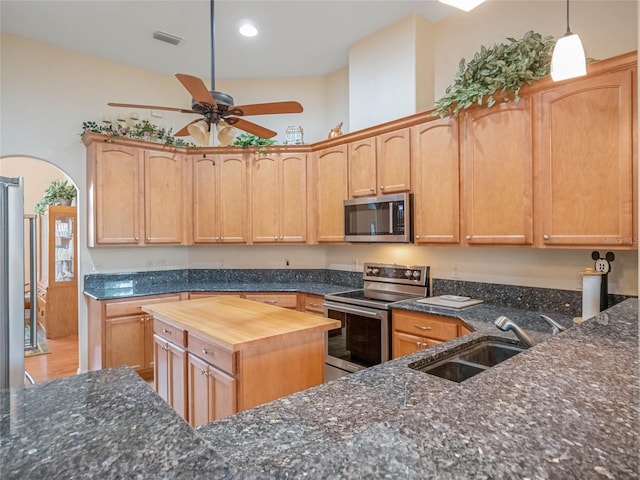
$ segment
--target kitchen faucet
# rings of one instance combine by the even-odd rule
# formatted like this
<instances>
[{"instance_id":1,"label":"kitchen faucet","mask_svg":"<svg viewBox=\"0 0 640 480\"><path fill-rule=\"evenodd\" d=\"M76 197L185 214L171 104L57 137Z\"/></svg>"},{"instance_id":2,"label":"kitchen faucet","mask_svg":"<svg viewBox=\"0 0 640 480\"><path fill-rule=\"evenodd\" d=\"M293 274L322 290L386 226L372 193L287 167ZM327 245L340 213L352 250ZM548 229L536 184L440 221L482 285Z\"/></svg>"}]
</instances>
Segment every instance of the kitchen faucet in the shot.
<instances>
[{"instance_id":1,"label":"kitchen faucet","mask_svg":"<svg viewBox=\"0 0 640 480\"><path fill-rule=\"evenodd\" d=\"M523 343L529 347L531 347L536 343L516 324L512 320L505 316L500 316L493 322L501 331L513 331L520 340ZM540 315L552 328L552 334L554 335L567 329L561 325L547 315L541 314Z\"/></svg>"}]
</instances>

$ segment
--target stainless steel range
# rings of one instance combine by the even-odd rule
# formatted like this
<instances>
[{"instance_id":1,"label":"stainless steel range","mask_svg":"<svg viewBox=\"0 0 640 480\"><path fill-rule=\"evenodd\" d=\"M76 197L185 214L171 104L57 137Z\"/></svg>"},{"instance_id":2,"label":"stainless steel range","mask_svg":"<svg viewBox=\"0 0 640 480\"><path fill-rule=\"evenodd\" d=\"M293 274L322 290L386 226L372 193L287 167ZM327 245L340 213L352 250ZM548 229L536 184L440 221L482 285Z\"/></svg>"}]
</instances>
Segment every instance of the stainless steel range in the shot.
<instances>
[{"instance_id":1,"label":"stainless steel range","mask_svg":"<svg viewBox=\"0 0 640 480\"><path fill-rule=\"evenodd\" d=\"M350 372L354 372L389 360L391 348L391 305L398 301L429 296L429 266L407 266L365 263L363 272L364 288L326 295L324 299L324 316L341 321L341 327L328 332L326 363L328 375L333 377Z\"/></svg>"}]
</instances>

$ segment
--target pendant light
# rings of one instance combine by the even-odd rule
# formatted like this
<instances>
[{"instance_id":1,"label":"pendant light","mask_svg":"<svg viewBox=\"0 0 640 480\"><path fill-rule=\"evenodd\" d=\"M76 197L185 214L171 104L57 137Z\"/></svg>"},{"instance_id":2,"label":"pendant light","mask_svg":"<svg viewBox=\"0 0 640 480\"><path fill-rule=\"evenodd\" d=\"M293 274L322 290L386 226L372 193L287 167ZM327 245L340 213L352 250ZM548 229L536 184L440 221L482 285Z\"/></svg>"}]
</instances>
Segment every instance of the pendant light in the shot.
<instances>
[{"instance_id":1,"label":"pendant light","mask_svg":"<svg viewBox=\"0 0 640 480\"><path fill-rule=\"evenodd\" d=\"M551 76L554 81L558 81L581 76L586 75L586 63L584 50L580 39L578 35L571 32L569 25L569 0L567 0L567 29L565 35L557 40L552 56L551 67Z\"/></svg>"}]
</instances>

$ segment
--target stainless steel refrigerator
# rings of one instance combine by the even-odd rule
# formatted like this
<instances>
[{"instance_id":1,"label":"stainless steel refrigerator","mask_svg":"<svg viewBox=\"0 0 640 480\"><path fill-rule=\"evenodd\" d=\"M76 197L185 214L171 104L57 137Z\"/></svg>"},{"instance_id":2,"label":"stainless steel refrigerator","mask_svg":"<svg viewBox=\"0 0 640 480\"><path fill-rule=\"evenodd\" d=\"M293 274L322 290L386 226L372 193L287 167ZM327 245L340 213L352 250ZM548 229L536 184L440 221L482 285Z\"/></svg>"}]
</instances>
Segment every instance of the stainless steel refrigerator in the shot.
<instances>
[{"instance_id":1,"label":"stainless steel refrigerator","mask_svg":"<svg viewBox=\"0 0 640 480\"><path fill-rule=\"evenodd\" d=\"M24 189L22 177L12 178L0 176L0 336L0 388L24 385L25 372L24 361L25 342L24 277Z\"/></svg>"}]
</instances>

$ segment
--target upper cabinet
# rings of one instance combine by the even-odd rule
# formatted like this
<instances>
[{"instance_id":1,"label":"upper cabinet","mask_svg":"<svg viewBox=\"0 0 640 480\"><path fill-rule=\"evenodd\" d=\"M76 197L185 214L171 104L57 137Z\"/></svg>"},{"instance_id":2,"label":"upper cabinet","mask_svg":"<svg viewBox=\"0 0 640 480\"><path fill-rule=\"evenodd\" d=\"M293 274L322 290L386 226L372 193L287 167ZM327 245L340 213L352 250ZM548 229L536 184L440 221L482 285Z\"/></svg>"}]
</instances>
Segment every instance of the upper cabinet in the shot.
<instances>
[{"instance_id":1,"label":"upper cabinet","mask_svg":"<svg viewBox=\"0 0 640 480\"><path fill-rule=\"evenodd\" d=\"M315 190L314 203L316 207L314 210L317 217L315 234L318 242L344 242L344 214L343 201L348 198L348 171L347 148L345 144L316 152L314 156L314 180Z\"/></svg>"},{"instance_id":2,"label":"upper cabinet","mask_svg":"<svg viewBox=\"0 0 640 480\"><path fill-rule=\"evenodd\" d=\"M185 215L187 190L184 185L185 160L183 156L175 153L152 151L121 145L94 142L89 145L88 154L89 246L112 245L177 244L186 243L185 228L186 224Z\"/></svg>"},{"instance_id":3,"label":"upper cabinet","mask_svg":"<svg viewBox=\"0 0 640 480\"><path fill-rule=\"evenodd\" d=\"M195 155L191 156L193 195L192 230L193 244L226 243L246 243L248 219L247 214L247 178L246 159L243 154L210 155Z\"/></svg>"},{"instance_id":4,"label":"upper cabinet","mask_svg":"<svg viewBox=\"0 0 640 480\"><path fill-rule=\"evenodd\" d=\"M435 120L413 127L411 133L411 142L412 174L414 198L414 240L416 244L457 244L460 240L459 170L458 125L457 119L450 117L442 119Z\"/></svg>"},{"instance_id":5,"label":"upper cabinet","mask_svg":"<svg viewBox=\"0 0 640 480\"><path fill-rule=\"evenodd\" d=\"M531 245L533 241L533 195L532 98L523 98L518 102L505 103L489 108L474 108L464 113L461 118L462 130L462 226L464 243L471 244L511 245Z\"/></svg>"},{"instance_id":6,"label":"upper cabinet","mask_svg":"<svg viewBox=\"0 0 640 480\"><path fill-rule=\"evenodd\" d=\"M306 221L307 211L306 194L307 190L306 177L306 153L273 153L271 154L255 154L251 161L250 175L251 179L251 234L253 243L290 242L302 243L306 242Z\"/></svg>"},{"instance_id":7,"label":"upper cabinet","mask_svg":"<svg viewBox=\"0 0 640 480\"><path fill-rule=\"evenodd\" d=\"M410 128L405 128L350 143L348 149L349 181L349 192L351 197L357 197L379 195L410 191Z\"/></svg>"},{"instance_id":8,"label":"upper cabinet","mask_svg":"<svg viewBox=\"0 0 640 480\"><path fill-rule=\"evenodd\" d=\"M636 104L634 70L630 68L576 81L539 94L537 151L540 180L538 185L539 207L537 211L537 241L540 246L585 246L630 247L634 245L634 208L637 189L636 154L634 147Z\"/></svg>"}]
</instances>

